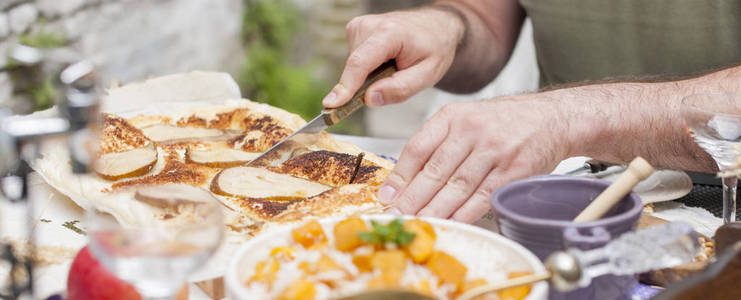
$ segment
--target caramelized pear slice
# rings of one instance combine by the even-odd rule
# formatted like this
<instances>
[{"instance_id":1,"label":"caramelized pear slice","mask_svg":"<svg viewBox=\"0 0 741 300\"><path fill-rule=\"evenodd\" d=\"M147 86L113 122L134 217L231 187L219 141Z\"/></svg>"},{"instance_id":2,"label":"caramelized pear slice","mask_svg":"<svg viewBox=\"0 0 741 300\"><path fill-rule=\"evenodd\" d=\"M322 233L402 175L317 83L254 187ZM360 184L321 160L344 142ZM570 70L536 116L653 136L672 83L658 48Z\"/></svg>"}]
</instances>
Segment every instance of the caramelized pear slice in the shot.
<instances>
[{"instance_id":1,"label":"caramelized pear slice","mask_svg":"<svg viewBox=\"0 0 741 300\"><path fill-rule=\"evenodd\" d=\"M141 129L144 135L148 138L153 141L159 142L171 140L188 139L198 138L219 136L224 134L223 130L194 127L180 127L163 124L159 124L150 126Z\"/></svg>"},{"instance_id":2,"label":"caramelized pear slice","mask_svg":"<svg viewBox=\"0 0 741 300\"><path fill-rule=\"evenodd\" d=\"M107 180L114 181L125 178L135 177L145 175L153 168L157 161L157 151L153 144L151 143L144 147L122 152L116 152L103 154L94 161L94 170L99 176Z\"/></svg>"},{"instance_id":3,"label":"caramelized pear slice","mask_svg":"<svg viewBox=\"0 0 741 300\"><path fill-rule=\"evenodd\" d=\"M220 168L226 168L238 166L246 163L259 156L261 153L250 152L222 147L224 148L215 148L200 150L190 150L186 152L186 161L189 163L193 163L205 165L209 167Z\"/></svg>"},{"instance_id":4,"label":"caramelized pear slice","mask_svg":"<svg viewBox=\"0 0 741 300\"><path fill-rule=\"evenodd\" d=\"M179 205L188 204L209 203L207 202L219 203L212 194L205 190L200 188L185 184L175 183L167 183L169 184L147 186L137 189L135 195L135 199L153 206L163 208L174 207Z\"/></svg>"},{"instance_id":5,"label":"caramelized pear slice","mask_svg":"<svg viewBox=\"0 0 741 300\"><path fill-rule=\"evenodd\" d=\"M331 187L325 185L284 174L275 173L261 168L245 167L234 167L223 170L213 178L211 185L211 191L217 194L225 196L237 196L253 198L283 198L290 199L310 197L321 193L330 189Z\"/></svg>"}]
</instances>

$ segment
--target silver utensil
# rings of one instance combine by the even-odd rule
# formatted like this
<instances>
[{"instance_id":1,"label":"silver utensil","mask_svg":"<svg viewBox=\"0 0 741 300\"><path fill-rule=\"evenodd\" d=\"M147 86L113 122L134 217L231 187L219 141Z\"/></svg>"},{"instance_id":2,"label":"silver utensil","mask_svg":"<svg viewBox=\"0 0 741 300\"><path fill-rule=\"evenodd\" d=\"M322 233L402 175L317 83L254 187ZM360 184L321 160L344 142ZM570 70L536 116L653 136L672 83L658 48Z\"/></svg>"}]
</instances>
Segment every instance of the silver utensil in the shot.
<instances>
[{"instance_id":1,"label":"silver utensil","mask_svg":"<svg viewBox=\"0 0 741 300\"><path fill-rule=\"evenodd\" d=\"M314 143L317 138L317 133L341 121L364 105L364 98L367 88L372 84L379 80L393 75L396 71L396 65L394 60L390 60L379 67L369 74L366 80L363 84L353 96L350 101L337 108L324 109L320 114L300 129L274 145L269 149L257 157L246 164L244 166L256 165L260 166L271 165L276 165L289 158L291 151L283 151L292 149L291 144L296 143L299 145L309 145Z\"/></svg>"}]
</instances>

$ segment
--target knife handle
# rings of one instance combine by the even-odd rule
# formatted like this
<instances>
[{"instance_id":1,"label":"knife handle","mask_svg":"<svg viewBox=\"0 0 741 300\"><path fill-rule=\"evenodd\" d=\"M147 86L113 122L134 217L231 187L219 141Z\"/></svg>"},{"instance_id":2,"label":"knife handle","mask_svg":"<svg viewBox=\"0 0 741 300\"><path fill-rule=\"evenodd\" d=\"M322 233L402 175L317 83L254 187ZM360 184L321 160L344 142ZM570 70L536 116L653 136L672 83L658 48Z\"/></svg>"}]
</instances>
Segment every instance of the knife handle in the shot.
<instances>
[{"instance_id":1,"label":"knife handle","mask_svg":"<svg viewBox=\"0 0 741 300\"><path fill-rule=\"evenodd\" d=\"M336 124L364 105L364 98L367 88L378 80L392 76L397 70L395 60L389 60L370 73L362 85L348 102L337 108L328 108L323 110L325 123L329 126Z\"/></svg>"}]
</instances>

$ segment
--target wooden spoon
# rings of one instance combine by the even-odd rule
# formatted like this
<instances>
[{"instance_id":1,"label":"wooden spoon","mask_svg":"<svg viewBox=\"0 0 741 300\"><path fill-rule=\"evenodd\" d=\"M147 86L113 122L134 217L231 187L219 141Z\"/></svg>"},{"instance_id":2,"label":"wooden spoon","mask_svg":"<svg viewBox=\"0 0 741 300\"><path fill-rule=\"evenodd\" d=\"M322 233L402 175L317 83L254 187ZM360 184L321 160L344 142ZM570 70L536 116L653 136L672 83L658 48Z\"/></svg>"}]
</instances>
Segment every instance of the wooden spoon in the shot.
<instances>
[{"instance_id":1,"label":"wooden spoon","mask_svg":"<svg viewBox=\"0 0 741 300\"><path fill-rule=\"evenodd\" d=\"M631 191L636 184L645 179L653 173L654 169L646 160L640 157L636 157L628 166L624 172L606 189L581 212L573 221L576 222L585 222L597 220L605 214Z\"/></svg>"}]
</instances>

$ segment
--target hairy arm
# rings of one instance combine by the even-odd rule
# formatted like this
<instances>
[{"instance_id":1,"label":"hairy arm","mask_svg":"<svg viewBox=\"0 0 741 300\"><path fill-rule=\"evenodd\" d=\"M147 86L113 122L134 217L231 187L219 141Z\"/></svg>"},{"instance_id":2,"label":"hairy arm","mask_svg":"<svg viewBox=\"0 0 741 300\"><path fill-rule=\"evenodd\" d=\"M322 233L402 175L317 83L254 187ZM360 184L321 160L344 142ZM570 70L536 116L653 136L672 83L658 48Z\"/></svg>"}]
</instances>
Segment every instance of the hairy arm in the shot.
<instances>
[{"instance_id":1,"label":"hairy arm","mask_svg":"<svg viewBox=\"0 0 741 300\"><path fill-rule=\"evenodd\" d=\"M446 218L467 222L475 221L488 210L491 193L508 182L522 178L551 172L560 161L571 156L587 156L614 163L626 163L640 155L657 167L706 172L717 170L711 158L690 139L680 113L681 99L688 95L704 92L741 92L741 67L734 67L692 79L653 83L630 82L594 84L498 98L486 101L448 104L436 114L411 138L401 154L399 161L378 192L379 200L401 213Z\"/></svg>"},{"instance_id":2,"label":"hairy arm","mask_svg":"<svg viewBox=\"0 0 741 300\"><path fill-rule=\"evenodd\" d=\"M434 7L454 11L463 21L466 26L465 35L456 50L454 61L443 78L438 82L436 86L447 91L459 93L469 93L477 91L493 80L508 61L517 40L525 16L525 12L516 0L489 1L473 0L444 0L435 2Z\"/></svg>"},{"instance_id":3,"label":"hairy arm","mask_svg":"<svg viewBox=\"0 0 741 300\"><path fill-rule=\"evenodd\" d=\"M716 172L717 168L711 157L695 144L687 132L679 110L683 96L705 92L741 92L741 67L733 67L695 78L667 82L645 83L630 82L588 85L549 91L542 94L556 101L573 103L561 105L570 109L566 121L570 135L570 155L583 155L610 162L625 163L638 155L648 159L654 166L702 172Z\"/></svg>"}]
</instances>

